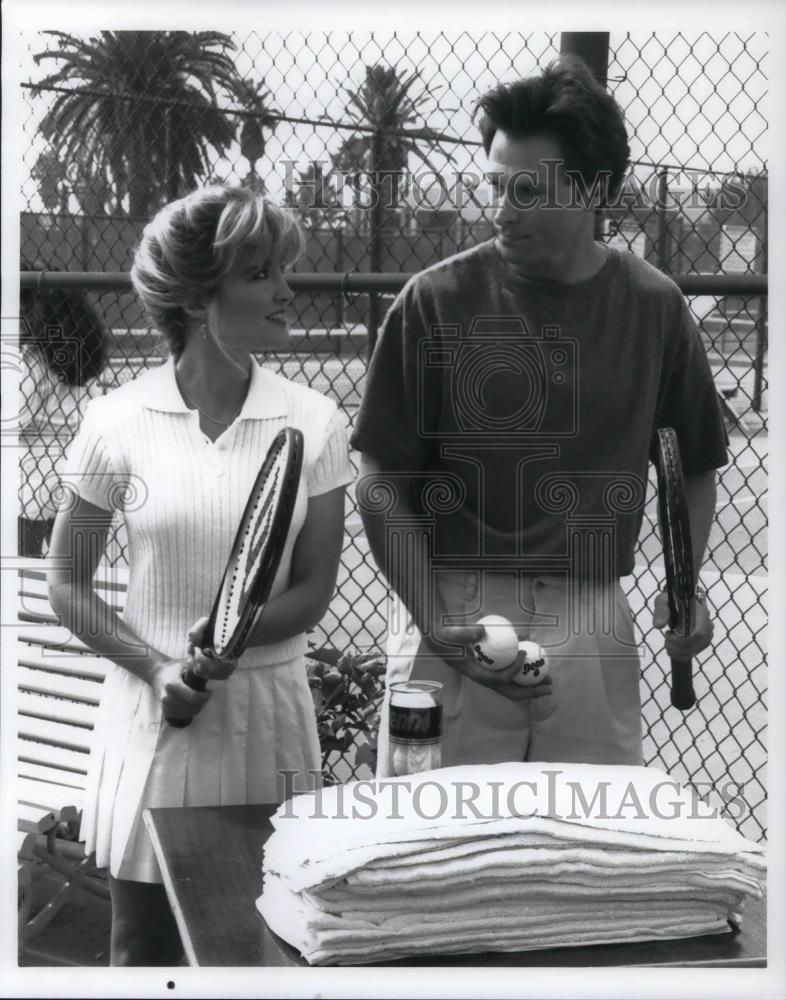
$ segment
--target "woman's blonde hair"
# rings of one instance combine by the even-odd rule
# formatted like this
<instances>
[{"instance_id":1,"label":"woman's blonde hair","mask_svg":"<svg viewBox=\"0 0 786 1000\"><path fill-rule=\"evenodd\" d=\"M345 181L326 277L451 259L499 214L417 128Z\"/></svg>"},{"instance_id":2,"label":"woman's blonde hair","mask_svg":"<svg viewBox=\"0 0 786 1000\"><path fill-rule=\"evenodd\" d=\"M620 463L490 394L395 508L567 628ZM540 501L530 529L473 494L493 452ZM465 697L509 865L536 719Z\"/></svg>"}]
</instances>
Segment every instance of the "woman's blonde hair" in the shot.
<instances>
[{"instance_id":1,"label":"woman's blonde hair","mask_svg":"<svg viewBox=\"0 0 786 1000\"><path fill-rule=\"evenodd\" d=\"M182 351L194 318L202 315L208 302L243 252L267 260L275 253L279 255L282 265L291 264L302 253L304 246L302 229L292 213L271 203L260 194L239 186L215 185L199 189L165 206L144 228L131 271L133 285L152 323L166 337L171 353L177 358Z\"/></svg>"}]
</instances>

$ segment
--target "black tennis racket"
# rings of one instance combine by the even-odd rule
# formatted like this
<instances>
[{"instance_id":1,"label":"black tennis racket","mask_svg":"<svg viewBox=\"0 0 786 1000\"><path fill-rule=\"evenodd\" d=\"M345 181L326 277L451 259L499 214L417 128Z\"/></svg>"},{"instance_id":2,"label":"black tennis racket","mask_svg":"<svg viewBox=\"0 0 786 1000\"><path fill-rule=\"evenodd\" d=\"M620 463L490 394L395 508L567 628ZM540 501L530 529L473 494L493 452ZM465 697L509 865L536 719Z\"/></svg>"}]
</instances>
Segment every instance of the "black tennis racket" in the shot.
<instances>
[{"instance_id":1,"label":"black tennis racket","mask_svg":"<svg viewBox=\"0 0 786 1000\"><path fill-rule=\"evenodd\" d=\"M677 635L686 635L692 630L695 616L695 586L690 528L681 462L676 434L672 428L662 428L657 431L656 465L658 485L658 505L666 574L667 595L670 615L670 627ZM671 660L671 704L683 712L690 709L696 702L692 679L692 660Z\"/></svg>"},{"instance_id":2,"label":"black tennis racket","mask_svg":"<svg viewBox=\"0 0 786 1000\"><path fill-rule=\"evenodd\" d=\"M250 493L212 609L205 631L202 650L207 655L229 660L237 659L242 653L255 622L267 601L284 548L294 509L302 466L303 438L300 430L288 426L280 432L272 443ZM188 667L183 671L182 679L191 688L201 691L206 689L206 679ZM167 718L168 723L179 728L189 726L191 719Z\"/></svg>"}]
</instances>

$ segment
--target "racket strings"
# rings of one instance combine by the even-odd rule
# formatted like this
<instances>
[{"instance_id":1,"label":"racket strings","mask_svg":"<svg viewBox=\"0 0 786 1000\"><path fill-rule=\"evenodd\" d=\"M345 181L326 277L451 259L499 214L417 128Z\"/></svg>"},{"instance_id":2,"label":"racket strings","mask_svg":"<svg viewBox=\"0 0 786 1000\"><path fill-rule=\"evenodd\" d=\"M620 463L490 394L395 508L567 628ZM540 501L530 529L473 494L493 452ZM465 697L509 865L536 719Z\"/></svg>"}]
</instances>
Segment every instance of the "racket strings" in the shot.
<instances>
[{"instance_id":1,"label":"racket strings","mask_svg":"<svg viewBox=\"0 0 786 1000\"><path fill-rule=\"evenodd\" d=\"M234 564L231 578L228 584L222 623L220 629L220 641L223 646L240 621L240 609L247 592L246 585L250 574L254 569L253 555L255 549L261 549L270 533L271 524L274 511L272 505L272 494L265 496L264 490L258 498L249 522L244 533L244 545ZM256 513L264 498L267 507L260 514ZM258 538L255 546L252 538Z\"/></svg>"},{"instance_id":2,"label":"racket strings","mask_svg":"<svg viewBox=\"0 0 786 1000\"><path fill-rule=\"evenodd\" d=\"M262 556L275 509L273 504L280 475L280 469L276 464L269 475L250 499L251 510L247 510L239 530L242 541L240 548L231 564L232 571L222 591L222 606L218 631L218 642L221 648L225 649L232 634L238 626L247 590L246 585L255 568L253 555Z\"/></svg>"},{"instance_id":3,"label":"racket strings","mask_svg":"<svg viewBox=\"0 0 786 1000\"><path fill-rule=\"evenodd\" d=\"M302 464L302 434L290 428L282 432L271 447L248 500L212 615L212 649L220 658L233 659L240 655L262 604L272 584L285 543L294 507Z\"/></svg>"}]
</instances>

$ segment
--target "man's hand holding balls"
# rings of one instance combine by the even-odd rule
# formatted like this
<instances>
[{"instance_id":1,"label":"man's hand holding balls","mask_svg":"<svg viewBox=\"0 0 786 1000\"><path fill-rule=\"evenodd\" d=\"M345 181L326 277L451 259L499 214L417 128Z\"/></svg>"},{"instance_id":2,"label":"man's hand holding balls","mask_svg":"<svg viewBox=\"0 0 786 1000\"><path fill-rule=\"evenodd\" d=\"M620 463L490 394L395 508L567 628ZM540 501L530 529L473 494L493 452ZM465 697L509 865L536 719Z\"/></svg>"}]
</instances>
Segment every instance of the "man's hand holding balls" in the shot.
<instances>
[{"instance_id":1,"label":"man's hand holding balls","mask_svg":"<svg viewBox=\"0 0 786 1000\"><path fill-rule=\"evenodd\" d=\"M549 696L552 682L549 676L549 661L546 651L536 643L528 640L520 641L510 621L499 615L487 615L476 623L483 629L482 633L472 641L470 647L475 663L486 670L507 672L516 664L519 668L511 673L510 679L516 686L530 688L532 718L543 720L554 712L554 704Z\"/></svg>"},{"instance_id":2,"label":"man's hand holding balls","mask_svg":"<svg viewBox=\"0 0 786 1000\"><path fill-rule=\"evenodd\" d=\"M510 622L502 616L496 615L488 615L478 621L477 625L482 627L483 631L471 645L473 657L478 664L492 670L502 670L510 666L518 656L519 646L519 639Z\"/></svg>"},{"instance_id":3,"label":"man's hand holding balls","mask_svg":"<svg viewBox=\"0 0 786 1000\"><path fill-rule=\"evenodd\" d=\"M429 634L429 643L434 653L466 677L514 701L529 701L533 707L533 719L536 717L534 706L540 702L543 713L550 702L551 678L545 675L548 669L545 653L534 660L525 647L532 644L521 643L511 622L499 615L489 615L472 624L454 625L434 624ZM554 709L549 706L547 715Z\"/></svg>"}]
</instances>

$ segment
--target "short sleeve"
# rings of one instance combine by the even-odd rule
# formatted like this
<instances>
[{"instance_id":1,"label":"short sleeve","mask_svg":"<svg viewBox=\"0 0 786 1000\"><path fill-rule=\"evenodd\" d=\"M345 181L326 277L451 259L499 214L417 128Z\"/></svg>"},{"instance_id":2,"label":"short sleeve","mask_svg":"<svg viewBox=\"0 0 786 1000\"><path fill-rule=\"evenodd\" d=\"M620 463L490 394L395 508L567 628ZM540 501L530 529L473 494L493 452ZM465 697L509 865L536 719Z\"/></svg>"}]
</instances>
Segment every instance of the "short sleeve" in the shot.
<instances>
[{"instance_id":1,"label":"short sleeve","mask_svg":"<svg viewBox=\"0 0 786 1000\"><path fill-rule=\"evenodd\" d=\"M127 479L122 468L117 452L96 408L97 400L88 405L79 430L69 449L61 480L66 493L74 492L88 502L105 510L117 510L124 495Z\"/></svg>"},{"instance_id":2,"label":"short sleeve","mask_svg":"<svg viewBox=\"0 0 786 1000\"><path fill-rule=\"evenodd\" d=\"M677 434L683 470L686 475L698 475L725 466L728 461L728 439L710 364L698 329L681 294L680 322L679 337L667 377L663 385L658 411L657 427L672 427Z\"/></svg>"},{"instance_id":3,"label":"short sleeve","mask_svg":"<svg viewBox=\"0 0 786 1000\"><path fill-rule=\"evenodd\" d=\"M434 369L422 364L420 355L423 342L429 335L429 323L415 287L409 285L401 292L391 307L382 326L369 366L363 396L350 442L352 447L375 458L385 470L420 470L426 465L431 453L428 432L435 424L439 407L440 385L433 376Z\"/></svg>"},{"instance_id":4,"label":"short sleeve","mask_svg":"<svg viewBox=\"0 0 786 1000\"><path fill-rule=\"evenodd\" d=\"M323 447L306 477L309 496L316 496L348 484L353 480L354 474L349 458L346 423L343 413L336 409L329 421Z\"/></svg>"}]
</instances>

